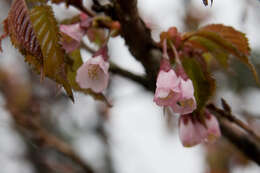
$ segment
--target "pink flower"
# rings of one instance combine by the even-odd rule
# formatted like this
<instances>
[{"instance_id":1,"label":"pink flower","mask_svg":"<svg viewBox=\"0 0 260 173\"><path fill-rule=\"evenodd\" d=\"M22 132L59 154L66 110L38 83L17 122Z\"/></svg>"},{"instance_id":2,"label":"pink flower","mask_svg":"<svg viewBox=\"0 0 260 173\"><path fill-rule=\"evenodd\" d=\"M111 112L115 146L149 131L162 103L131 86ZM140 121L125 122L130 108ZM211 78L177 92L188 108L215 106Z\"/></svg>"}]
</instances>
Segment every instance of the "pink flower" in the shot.
<instances>
[{"instance_id":1,"label":"pink flower","mask_svg":"<svg viewBox=\"0 0 260 173\"><path fill-rule=\"evenodd\" d=\"M176 75L174 71L172 69L168 71L160 70L160 71L157 78L156 89L154 99L154 101L157 105L162 106L168 106L172 105L172 103L176 102L177 98L178 100L180 90L179 87L179 79Z\"/></svg>"},{"instance_id":2,"label":"pink flower","mask_svg":"<svg viewBox=\"0 0 260 173\"><path fill-rule=\"evenodd\" d=\"M94 92L99 93L103 91L107 88L109 77L108 69L109 67L109 63L104 60L102 56L99 55L90 59L79 68L77 72L76 80L80 87L88 89L89 88L93 90Z\"/></svg>"},{"instance_id":3,"label":"pink flower","mask_svg":"<svg viewBox=\"0 0 260 173\"><path fill-rule=\"evenodd\" d=\"M204 125L191 114L187 114L183 115L179 118L179 136L182 143L184 147L191 147L196 145L202 142L215 142L216 139L221 136L221 132L220 131L218 122L216 118L206 110L205 111L205 125Z\"/></svg>"},{"instance_id":4,"label":"pink flower","mask_svg":"<svg viewBox=\"0 0 260 173\"><path fill-rule=\"evenodd\" d=\"M206 110L205 111L205 123L207 127L207 141L210 142L214 142L217 138L221 136L221 132L219 126L218 119L217 121L216 117L211 114Z\"/></svg>"},{"instance_id":5,"label":"pink flower","mask_svg":"<svg viewBox=\"0 0 260 173\"><path fill-rule=\"evenodd\" d=\"M179 85L180 91L180 95L176 101L171 104L171 106L174 112L182 114L187 114L193 112L196 108L196 101L194 95L194 90L192 82L190 79L186 80L180 79L180 83Z\"/></svg>"},{"instance_id":6,"label":"pink flower","mask_svg":"<svg viewBox=\"0 0 260 173\"><path fill-rule=\"evenodd\" d=\"M83 29L82 30L79 23L74 23L76 24L66 25L60 25L60 31L66 34L72 38L73 39L77 41L81 41L82 38L84 34L85 33Z\"/></svg>"},{"instance_id":7,"label":"pink flower","mask_svg":"<svg viewBox=\"0 0 260 173\"><path fill-rule=\"evenodd\" d=\"M80 27L80 23L75 23L77 24L65 25L60 25L60 31L65 34L66 34L67 37L64 37L64 39L62 43L63 47L66 51L68 53L73 51L79 47L80 45L81 40L85 33L85 31Z\"/></svg>"},{"instance_id":8,"label":"pink flower","mask_svg":"<svg viewBox=\"0 0 260 173\"><path fill-rule=\"evenodd\" d=\"M80 26L85 29L87 29L91 26L91 22L94 20L92 19L94 18L90 17L84 13L81 13L80 16Z\"/></svg>"},{"instance_id":9,"label":"pink flower","mask_svg":"<svg viewBox=\"0 0 260 173\"><path fill-rule=\"evenodd\" d=\"M203 142L207 135L207 129L201 124L193 117L192 118L192 114L187 114L185 115L181 115L181 117L179 119L179 136L183 146L187 147L191 147Z\"/></svg>"}]
</instances>

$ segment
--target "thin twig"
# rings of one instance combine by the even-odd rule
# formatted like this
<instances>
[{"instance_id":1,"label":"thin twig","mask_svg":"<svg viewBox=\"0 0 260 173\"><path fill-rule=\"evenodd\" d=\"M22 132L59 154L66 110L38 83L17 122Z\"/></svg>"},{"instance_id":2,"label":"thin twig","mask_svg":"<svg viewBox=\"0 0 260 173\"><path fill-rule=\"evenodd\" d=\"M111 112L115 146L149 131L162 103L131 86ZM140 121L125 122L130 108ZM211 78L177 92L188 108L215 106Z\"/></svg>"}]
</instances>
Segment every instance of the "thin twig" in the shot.
<instances>
[{"instance_id":1,"label":"thin twig","mask_svg":"<svg viewBox=\"0 0 260 173\"><path fill-rule=\"evenodd\" d=\"M97 51L90 47L86 44L82 42L80 46L82 46L80 47L91 53L92 54L96 53Z\"/></svg>"},{"instance_id":2,"label":"thin twig","mask_svg":"<svg viewBox=\"0 0 260 173\"><path fill-rule=\"evenodd\" d=\"M220 109L215 106L216 105L210 104L207 107L211 112L212 113L218 118L222 134L233 144L250 159L254 161L259 165L260 165L260 145L259 141L256 136L253 135L246 130L241 126L236 123L238 121L230 121L230 119L225 110ZM238 126L234 126L235 123Z\"/></svg>"},{"instance_id":3,"label":"thin twig","mask_svg":"<svg viewBox=\"0 0 260 173\"><path fill-rule=\"evenodd\" d=\"M222 104L222 108L223 106L224 110L218 108L214 105L213 104L209 105L210 109L215 111L222 115L224 117L229 120L229 121L234 123L240 127L255 138L259 141L260 141L260 137L252 130L254 129L252 129L248 126L249 125L239 119L231 113L231 109L230 107L224 99L221 99Z\"/></svg>"},{"instance_id":4,"label":"thin twig","mask_svg":"<svg viewBox=\"0 0 260 173\"><path fill-rule=\"evenodd\" d=\"M152 90L152 86L149 85L149 83L148 79L144 76L137 75L122 68L121 68L115 64L111 62L110 63L110 67L109 71L113 73L121 76L131 80L140 84L144 87L149 90Z\"/></svg>"}]
</instances>

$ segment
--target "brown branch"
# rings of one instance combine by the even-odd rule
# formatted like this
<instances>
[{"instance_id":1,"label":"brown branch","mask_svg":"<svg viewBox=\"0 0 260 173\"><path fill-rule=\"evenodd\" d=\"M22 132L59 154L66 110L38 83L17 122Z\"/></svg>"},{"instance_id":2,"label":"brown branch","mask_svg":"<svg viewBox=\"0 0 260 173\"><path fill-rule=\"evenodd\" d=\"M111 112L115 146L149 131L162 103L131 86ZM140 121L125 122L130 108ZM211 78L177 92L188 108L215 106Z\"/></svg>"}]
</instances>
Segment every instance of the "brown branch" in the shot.
<instances>
[{"instance_id":1,"label":"brown branch","mask_svg":"<svg viewBox=\"0 0 260 173\"><path fill-rule=\"evenodd\" d=\"M129 48L130 51L135 58L142 63L145 68L146 73L151 85L155 85L155 81L159 67L159 58L158 53L162 52L155 48L153 39L152 41L150 29L147 28L144 23L139 16L137 5L137 0L113 0L114 10L114 16L110 16L114 19L118 20L121 25L121 35L125 40L126 44ZM155 56L156 52L158 54Z\"/></svg>"},{"instance_id":2,"label":"brown branch","mask_svg":"<svg viewBox=\"0 0 260 173\"><path fill-rule=\"evenodd\" d=\"M126 70L122 68L121 68L115 64L111 62L110 63L110 69L109 67L110 72L115 73L113 74L119 75L126 78L127 79L129 79L142 85L142 86L148 90L153 90L153 86L150 86L149 83L148 79L144 76L137 75Z\"/></svg>"},{"instance_id":3,"label":"brown branch","mask_svg":"<svg viewBox=\"0 0 260 173\"><path fill-rule=\"evenodd\" d=\"M260 165L260 149L259 136L246 124L242 121L238 119L233 115L232 116L231 111L232 110L228 111L227 107L227 104L224 106L224 102L222 106L226 108L226 111L218 108L211 104L206 107L219 119L220 126L222 133L223 137L224 136L241 151L250 159L254 161L258 164ZM116 69L111 71L114 72L112 73L118 74L131 80L141 85L151 92L154 92L154 88L148 87L147 88L147 84L150 82L146 82L147 78L146 79L140 76L136 76L136 75L123 69L116 67ZM234 124L237 126L235 129ZM239 127L241 128L236 128Z\"/></svg>"},{"instance_id":4,"label":"brown branch","mask_svg":"<svg viewBox=\"0 0 260 173\"><path fill-rule=\"evenodd\" d=\"M156 47L151 37L150 30L146 27L144 23L139 16L137 6L137 0L112 0L113 4L108 7L113 9L109 9L109 13L105 13L110 15L112 19L120 20L119 21L122 27L121 34L125 41L129 49L132 54L137 60L141 62L145 69L146 73L146 77L138 76L122 69L116 66L112 65L111 72L123 76L132 80L140 84L150 91L154 92L156 80L156 76L159 68L159 60L161 51ZM218 109L213 105L209 105L208 108L216 115L219 120L221 129L224 136L247 156L251 159L260 165L260 146L258 142L258 136L244 123L231 114L231 111L227 104L222 103L225 110ZM104 8L95 0L96 9L99 12L107 10ZM154 51L157 51L157 54L154 54ZM233 124L236 124L237 127L234 127Z\"/></svg>"},{"instance_id":5,"label":"brown branch","mask_svg":"<svg viewBox=\"0 0 260 173\"><path fill-rule=\"evenodd\" d=\"M224 99L221 99L222 106L225 111L221 110L217 110L231 122L235 123L236 124L246 131L259 141L260 141L260 137L259 136L254 130L249 127L249 125L237 118L235 117L237 116L232 115L230 106L227 103Z\"/></svg>"},{"instance_id":6,"label":"brown branch","mask_svg":"<svg viewBox=\"0 0 260 173\"><path fill-rule=\"evenodd\" d=\"M258 164L260 165L260 144L258 139L255 135L250 132L253 130L249 130L248 131L249 127L243 123L242 127L241 124L241 120L237 121L237 118L233 118L236 117L229 112L218 108L212 104L211 104L206 107L218 118L220 125L220 127L223 135L242 152L250 159L254 161Z\"/></svg>"},{"instance_id":7,"label":"brown branch","mask_svg":"<svg viewBox=\"0 0 260 173\"><path fill-rule=\"evenodd\" d=\"M87 15L92 17L96 15L95 14L84 6L83 4L83 0L51 0L52 3L59 3L57 4L62 3L66 3L67 6L70 5L74 7L80 11L86 13Z\"/></svg>"},{"instance_id":8,"label":"brown branch","mask_svg":"<svg viewBox=\"0 0 260 173\"><path fill-rule=\"evenodd\" d=\"M41 146L42 145L52 148L56 150L72 160L76 163L81 167L83 168L84 172L89 173L94 173L94 172L91 167L84 162L74 151L69 145L60 139L50 133L39 124L39 122L35 121L33 118L19 113L11 112L16 122L18 128L22 128L21 129L20 131L24 131L26 134L26 131L30 130L34 131L35 135L33 139L34 143Z\"/></svg>"},{"instance_id":9,"label":"brown branch","mask_svg":"<svg viewBox=\"0 0 260 173\"><path fill-rule=\"evenodd\" d=\"M30 85L20 80L20 76L11 73L6 71L0 70L0 90L5 98L6 102L5 106L14 120L16 128L21 132L23 136L27 138L34 144L39 147L48 147L57 151L72 160L75 164L79 166L87 173L95 173L91 166L84 162L74 151L70 146L60 139L53 135L53 134L46 130L41 121L39 116L42 112L37 106L42 99L42 98L32 93Z\"/></svg>"},{"instance_id":10,"label":"brown branch","mask_svg":"<svg viewBox=\"0 0 260 173\"><path fill-rule=\"evenodd\" d=\"M159 68L159 60L160 56L153 54L153 50L157 49L157 51L162 52L155 47L153 41L151 37L150 30L146 27L144 23L140 18L138 14L137 5L137 0L113 0L114 10L112 18L120 21L122 28L121 34L125 41L130 51L135 58L142 63L145 69L147 74L147 78L143 80L140 76L138 77L131 73L119 68L112 70L113 73L119 74L136 82L140 84L149 90L153 92L155 88L156 78L157 73ZM260 146L257 142L257 138L249 129L245 127L243 123L234 118L233 117L233 122L238 124L242 128L248 132L248 135L238 133L238 131L233 129L230 119L226 119L220 118L220 125L224 136L228 138L237 148L241 150L251 159L260 165ZM219 115L220 112L214 112ZM242 131L242 129L239 130Z\"/></svg>"}]
</instances>

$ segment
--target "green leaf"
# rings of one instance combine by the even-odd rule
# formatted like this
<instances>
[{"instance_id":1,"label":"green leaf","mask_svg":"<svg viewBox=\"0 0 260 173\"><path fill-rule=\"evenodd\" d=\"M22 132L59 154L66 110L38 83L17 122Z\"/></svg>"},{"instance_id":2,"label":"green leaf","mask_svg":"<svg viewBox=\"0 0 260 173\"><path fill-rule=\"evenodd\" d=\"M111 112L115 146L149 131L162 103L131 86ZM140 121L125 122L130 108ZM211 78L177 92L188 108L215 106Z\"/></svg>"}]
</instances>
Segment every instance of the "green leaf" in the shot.
<instances>
[{"instance_id":1,"label":"green leaf","mask_svg":"<svg viewBox=\"0 0 260 173\"><path fill-rule=\"evenodd\" d=\"M200 112L213 94L215 90L215 80L212 78L207 70L206 64L204 59L200 57L191 57L193 58L187 57L182 57L181 60L182 60L182 64L185 70L185 71L191 80L192 80L195 92L194 93L196 99L197 105L197 111Z\"/></svg>"},{"instance_id":2,"label":"green leaf","mask_svg":"<svg viewBox=\"0 0 260 173\"><path fill-rule=\"evenodd\" d=\"M228 63L229 55L227 51L223 48L213 41L204 37L198 36L194 36L189 39L189 41L192 45L193 43L193 47L198 47L198 49L202 48L202 51L206 50L208 52L214 57L215 57L218 62L223 66L226 68L228 67ZM199 44L199 46L196 45Z\"/></svg>"},{"instance_id":3,"label":"green leaf","mask_svg":"<svg viewBox=\"0 0 260 173\"><path fill-rule=\"evenodd\" d=\"M43 74L56 81L57 83L62 84L67 93L69 97L73 100L73 94L69 83L67 79L66 65L65 60L65 54L64 50L60 47L60 38L59 29L56 21L54 17L53 12L51 7L47 5L41 5L35 7L30 10L30 20L31 22L41 49L41 51L43 58Z\"/></svg>"}]
</instances>

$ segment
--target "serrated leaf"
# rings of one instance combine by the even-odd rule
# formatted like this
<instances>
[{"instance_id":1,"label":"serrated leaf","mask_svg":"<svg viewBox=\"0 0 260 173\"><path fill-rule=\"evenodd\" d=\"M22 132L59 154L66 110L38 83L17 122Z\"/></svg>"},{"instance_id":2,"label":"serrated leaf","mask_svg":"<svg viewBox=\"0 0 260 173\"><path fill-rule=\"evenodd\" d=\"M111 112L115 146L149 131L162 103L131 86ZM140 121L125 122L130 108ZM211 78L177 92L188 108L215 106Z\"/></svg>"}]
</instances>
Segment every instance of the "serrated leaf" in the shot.
<instances>
[{"instance_id":1,"label":"serrated leaf","mask_svg":"<svg viewBox=\"0 0 260 173\"><path fill-rule=\"evenodd\" d=\"M228 44L230 43L241 53L245 54L246 55L250 55L250 49L248 41L245 34L236 30L233 28L229 26L225 26L221 24L210 24L212 25L208 25L200 29L200 32L206 31L215 33L216 34L217 34L226 41L229 42L229 43L225 43L217 37L215 36L214 36L210 38L215 39L218 43L218 41L220 42L228 47L231 45ZM229 48L232 49L231 47Z\"/></svg>"},{"instance_id":2,"label":"serrated leaf","mask_svg":"<svg viewBox=\"0 0 260 173\"><path fill-rule=\"evenodd\" d=\"M62 84L68 95L73 101L73 95L70 84L67 79L66 65L65 60L65 54L63 50L60 45L60 39L59 30L57 26L57 23L54 17L53 12L50 6L46 5L42 5L34 7L30 11L30 19L32 23L33 28L36 34L36 37L39 43L43 57L43 74L53 79L60 84Z\"/></svg>"},{"instance_id":3,"label":"serrated leaf","mask_svg":"<svg viewBox=\"0 0 260 173\"><path fill-rule=\"evenodd\" d=\"M258 84L260 82L259 81L257 73L254 66L250 61L248 57L250 54L250 50L248 40L245 35L244 33L238 31L231 27L222 25L223 24L212 24L201 28L197 31L185 34L182 38L184 42L189 41L192 37L197 36L203 37L216 43L228 53L231 54L247 65L252 72L254 76Z\"/></svg>"},{"instance_id":4,"label":"serrated leaf","mask_svg":"<svg viewBox=\"0 0 260 173\"><path fill-rule=\"evenodd\" d=\"M5 32L9 34L12 43L15 47L19 49L21 53L27 56L27 55L35 57L35 60L42 64L42 56L40 46L38 42L30 20L29 13L29 11L24 0L15 0L12 4L7 18L4 23L5 27Z\"/></svg>"},{"instance_id":5,"label":"serrated leaf","mask_svg":"<svg viewBox=\"0 0 260 173\"><path fill-rule=\"evenodd\" d=\"M194 36L190 38L189 41L195 48L202 49L202 51L207 52L208 52L214 56L219 63L226 68L228 67L228 63L229 55L227 51L216 43L215 42L204 37L198 36Z\"/></svg>"},{"instance_id":6,"label":"serrated leaf","mask_svg":"<svg viewBox=\"0 0 260 173\"><path fill-rule=\"evenodd\" d=\"M194 93L196 99L197 105L197 112L201 111L208 101L215 91L215 81L211 76L207 70L207 68L204 59L200 57L191 57L193 58L187 57L182 57L181 60L182 60L182 64L185 70L185 71L191 80L192 80L195 92Z\"/></svg>"},{"instance_id":7,"label":"serrated leaf","mask_svg":"<svg viewBox=\"0 0 260 173\"><path fill-rule=\"evenodd\" d=\"M85 94L88 95L92 96L95 100L97 100L101 101L105 103L110 107L111 107L111 105L104 95L101 93L96 93L94 92L90 89L86 89L80 88L80 87L76 81L76 76L78 68L83 64L82 58L81 57L80 50L78 49L70 53L68 57L67 56L70 65L68 67L68 79L70 84L73 89L74 90Z\"/></svg>"},{"instance_id":8,"label":"serrated leaf","mask_svg":"<svg viewBox=\"0 0 260 173\"><path fill-rule=\"evenodd\" d=\"M72 91L66 78L66 65L63 58L64 54L58 43L59 43L59 36L58 32L57 25L50 7L46 5L41 5L43 6L32 8L36 5L45 4L46 0L14 0L12 4L7 18L4 22L5 31L10 37L12 44L25 56L25 60L39 73L43 73L48 77L54 80L58 83L63 85L65 89L69 96L73 99ZM37 26L34 26L36 21L32 21L31 14L36 14L34 13L46 15L45 17L39 16ZM44 8L45 12L44 14L42 10L35 10L38 8ZM47 33L44 27L46 25L48 25L48 31ZM32 9L31 12L28 8L27 2Z\"/></svg>"}]
</instances>

